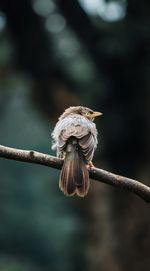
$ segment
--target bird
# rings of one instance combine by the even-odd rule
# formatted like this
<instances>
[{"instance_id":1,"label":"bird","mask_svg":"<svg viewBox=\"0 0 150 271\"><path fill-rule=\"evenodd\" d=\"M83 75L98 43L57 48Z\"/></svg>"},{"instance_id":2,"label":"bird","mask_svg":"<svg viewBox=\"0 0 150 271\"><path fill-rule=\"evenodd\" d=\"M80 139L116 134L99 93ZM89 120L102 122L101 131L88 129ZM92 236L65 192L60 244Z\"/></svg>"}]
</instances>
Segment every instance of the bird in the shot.
<instances>
[{"instance_id":1,"label":"bird","mask_svg":"<svg viewBox=\"0 0 150 271\"><path fill-rule=\"evenodd\" d=\"M57 151L57 157L61 158L64 160L62 168L60 175L59 184L59 188L63 191L66 196L71 196L76 195L80 197L86 196L88 192L90 184L89 175L89 170L93 165L92 161L94 153L98 143L97 137L98 133L95 123L93 122L96 117L103 115L101 112L94 111L89 108L82 106L71 106L65 110L58 120L51 135L52 137L52 149Z\"/></svg>"}]
</instances>

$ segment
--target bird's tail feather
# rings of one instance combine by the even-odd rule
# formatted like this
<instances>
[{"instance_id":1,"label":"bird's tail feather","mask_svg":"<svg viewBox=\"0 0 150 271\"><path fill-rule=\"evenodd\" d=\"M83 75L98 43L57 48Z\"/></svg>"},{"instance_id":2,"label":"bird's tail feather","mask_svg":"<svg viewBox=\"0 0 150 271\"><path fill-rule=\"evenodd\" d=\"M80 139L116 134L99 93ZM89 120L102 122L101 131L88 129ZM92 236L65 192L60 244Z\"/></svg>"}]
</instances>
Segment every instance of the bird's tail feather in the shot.
<instances>
[{"instance_id":1,"label":"bird's tail feather","mask_svg":"<svg viewBox=\"0 0 150 271\"><path fill-rule=\"evenodd\" d=\"M89 173L86 164L85 159L83 155L79 145L77 139L72 138L68 143L66 149L66 154L60 176L59 186L60 188L64 193L64 194L68 196L72 196L76 194L81 197L83 197L88 193L89 187Z\"/></svg>"}]
</instances>

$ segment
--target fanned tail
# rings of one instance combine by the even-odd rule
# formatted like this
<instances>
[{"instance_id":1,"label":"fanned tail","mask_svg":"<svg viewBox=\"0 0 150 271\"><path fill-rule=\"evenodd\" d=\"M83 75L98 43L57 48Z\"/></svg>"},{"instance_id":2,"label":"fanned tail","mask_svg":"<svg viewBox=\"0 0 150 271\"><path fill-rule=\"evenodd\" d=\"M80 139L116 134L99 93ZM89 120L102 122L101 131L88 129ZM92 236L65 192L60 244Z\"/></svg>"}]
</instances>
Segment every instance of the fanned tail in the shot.
<instances>
[{"instance_id":1,"label":"fanned tail","mask_svg":"<svg viewBox=\"0 0 150 271\"><path fill-rule=\"evenodd\" d=\"M68 142L66 149L66 154L60 176L59 186L62 191L63 191L65 195L70 196L72 196L76 194L81 197L83 197L88 193L89 187L89 173L87 168L86 165L85 159L83 155L77 139L72 137Z\"/></svg>"}]
</instances>

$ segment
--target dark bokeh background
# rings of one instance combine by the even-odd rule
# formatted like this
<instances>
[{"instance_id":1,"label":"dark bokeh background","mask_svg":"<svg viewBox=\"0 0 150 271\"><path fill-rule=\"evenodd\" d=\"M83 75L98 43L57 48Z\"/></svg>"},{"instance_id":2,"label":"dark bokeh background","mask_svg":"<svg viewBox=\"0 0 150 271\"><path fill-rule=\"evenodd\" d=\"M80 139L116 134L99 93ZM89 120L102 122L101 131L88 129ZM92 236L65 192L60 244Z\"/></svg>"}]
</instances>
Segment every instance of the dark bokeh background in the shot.
<instances>
[{"instance_id":1,"label":"dark bokeh background","mask_svg":"<svg viewBox=\"0 0 150 271\"><path fill-rule=\"evenodd\" d=\"M150 114L150 0L129 0L79 0L52 0L0 0L0 144L25 149L32 149L47 153L52 153L50 147L50 134L58 117L67 106L74 105L85 105L104 113L104 117L96 121L99 132L99 142L94 161L95 165L122 175L141 180L145 183L150 185L150 128L149 124ZM90 271L123 271L130 270L134 271L149 270L150 262L150 214L149 205L144 202L133 194L115 189L107 185L91 181L91 188L87 197L83 199L77 198L65 198L58 188L59 172L50 168L1 159L0 168L0 271L7 271L46 270L63 271L85 270Z\"/></svg>"}]
</instances>

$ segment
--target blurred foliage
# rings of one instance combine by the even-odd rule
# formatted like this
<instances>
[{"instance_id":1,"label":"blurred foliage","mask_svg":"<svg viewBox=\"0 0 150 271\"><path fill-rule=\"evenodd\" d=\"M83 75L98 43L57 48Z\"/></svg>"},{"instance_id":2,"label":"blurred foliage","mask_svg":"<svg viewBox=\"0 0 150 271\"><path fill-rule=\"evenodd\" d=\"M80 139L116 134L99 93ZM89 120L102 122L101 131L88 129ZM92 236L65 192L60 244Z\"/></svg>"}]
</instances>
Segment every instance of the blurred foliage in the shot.
<instances>
[{"instance_id":1,"label":"blurred foliage","mask_svg":"<svg viewBox=\"0 0 150 271\"><path fill-rule=\"evenodd\" d=\"M65 203L63 197L57 197L58 189L58 173L51 169L40 167L34 167L31 165L23 163L18 164L11 161L2 160L1 163L1 188L1 212L0 237L1 249L7 253L16 254L24 258L24 255L31 260L41 266L48 265L57 270L62 270L61 263L63 258L63 264L65 269L70 269L72 264L68 262L69 251L63 250L64 246L69 248L71 244L69 236L73 234L76 230L75 226L78 222L76 221L75 216L66 210ZM9 83L2 97L6 96L10 98L9 103L9 110L4 109L1 116L3 120L0 124L1 136L1 144L28 149L32 148L41 151L50 153L50 122L42 120L29 102L29 95L30 85L21 74L16 74L8 79ZM13 97L10 93L10 88L13 89ZM54 239L58 240L57 244ZM55 260L57 257L57 263Z\"/></svg>"},{"instance_id":2,"label":"blurred foliage","mask_svg":"<svg viewBox=\"0 0 150 271\"><path fill-rule=\"evenodd\" d=\"M33 271L35 270L33 266L30 265L32 264L27 263L27 264L23 262L19 262L19 259L18 261L14 259L11 257L3 255L1 255L0 262L0 270L3 271L28 271L33 270Z\"/></svg>"},{"instance_id":3,"label":"blurred foliage","mask_svg":"<svg viewBox=\"0 0 150 271\"><path fill-rule=\"evenodd\" d=\"M96 122L99 132L99 145L95 157L96 165L114 171L119 174L139 179L148 184L150 175L149 165L150 137L150 128L149 123L150 109L150 34L149 30L150 18L150 1L100 0L74 0L70 1L56 0L21 0L1 0L0 6L0 144L25 149L31 149L52 154L50 146L51 142L50 134L58 117L67 106L78 104L86 105L100 111L104 112L104 117ZM12 270L16 271L33 270L60 270L119 271L130 270L135 271L148 270L150 265L149 251L150 247L150 219L148 206L139 199L129 193L117 190L95 182L91 182L91 188L88 196L84 199L64 197L58 188L59 172L50 168L0 159L0 219L0 270Z\"/></svg>"}]
</instances>

